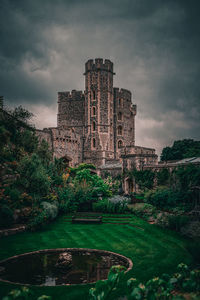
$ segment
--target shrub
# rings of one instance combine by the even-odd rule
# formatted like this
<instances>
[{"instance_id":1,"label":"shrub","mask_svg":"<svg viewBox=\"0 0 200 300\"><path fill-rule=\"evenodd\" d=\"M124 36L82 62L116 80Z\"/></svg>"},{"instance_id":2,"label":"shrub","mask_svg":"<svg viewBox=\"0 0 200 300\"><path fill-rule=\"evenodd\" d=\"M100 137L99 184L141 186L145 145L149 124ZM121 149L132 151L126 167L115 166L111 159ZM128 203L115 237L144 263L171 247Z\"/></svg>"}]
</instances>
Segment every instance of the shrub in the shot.
<instances>
[{"instance_id":1,"label":"shrub","mask_svg":"<svg viewBox=\"0 0 200 300\"><path fill-rule=\"evenodd\" d=\"M162 169L156 173L157 183L159 185L164 185L168 184L169 180L170 174L168 170L169 169L164 168Z\"/></svg>"},{"instance_id":2,"label":"shrub","mask_svg":"<svg viewBox=\"0 0 200 300\"><path fill-rule=\"evenodd\" d=\"M145 219L149 217L154 215L156 213L156 209L153 205L145 203L146 204L140 203L135 205L131 208L132 213L137 216L145 218Z\"/></svg>"},{"instance_id":3,"label":"shrub","mask_svg":"<svg viewBox=\"0 0 200 300\"><path fill-rule=\"evenodd\" d=\"M97 212L110 213L125 213L128 209L127 205L127 201L111 202L110 200L106 199L102 199L97 202L93 203L93 207L92 205L93 211Z\"/></svg>"},{"instance_id":4,"label":"shrub","mask_svg":"<svg viewBox=\"0 0 200 300\"><path fill-rule=\"evenodd\" d=\"M39 198L43 196L46 196L49 190L50 186L50 181L46 170L43 166L41 161L37 154L33 154L31 157L25 156L20 162L18 169L19 175L20 173L20 178L18 179L18 183L21 188L31 195L35 196L35 197Z\"/></svg>"},{"instance_id":5,"label":"shrub","mask_svg":"<svg viewBox=\"0 0 200 300\"><path fill-rule=\"evenodd\" d=\"M10 206L4 205L0 207L0 226L1 228L10 227L13 223L13 210L9 207Z\"/></svg>"},{"instance_id":6,"label":"shrub","mask_svg":"<svg viewBox=\"0 0 200 300\"><path fill-rule=\"evenodd\" d=\"M190 219L190 217L189 216L181 215L176 216L174 215L169 215L168 218L168 225L170 229L173 229L177 231L180 231L182 227L189 223Z\"/></svg>"},{"instance_id":7,"label":"shrub","mask_svg":"<svg viewBox=\"0 0 200 300\"><path fill-rule=\"evenodd\" d=\"M28 224L28 228L32 231L39 229L40 229L47 223L48 219L47 213L44 211L39 212L33 219L32 217L32 219Z\"/></svg>"},{"instance_id":8,"label":"shrub","mask_svg":"<svg viewBox=\"0 0 200 300\"><path fill-rule=\"evenodd\" d=\"M135 179L136 184L138 184L139 189L142 190L148 189L152 189L154 184L155 173L153 171L149 170L138 170L134 169L131 173L130 175Z\"/></svg>"},{"instance_id":9,"label":"shrub","mask_svg":"<svg viewBox=\"0 0 200 300\"><path fill-rule=\"evenodd\" d=\"M157 207L163 209L163 208L174 207L176 206L179 201L180 203L181 197L180 199L181 194L170 189L165 187L158 187L157 189L146 192L145 195L144 201Z\"/></svg>"},{"instance_id":10,"label":"shrub","mask_svg":"<svg viewBox=\"0 0 200 300\"><path fill-rule=\"evenodd\" d=\"M42 202L41 205L44 211L45 212L48 219L52 219L56 218L56 217L58 213L58 207L54 204L47 202Z\"/></svg>"},{"instance_id":11,"label":"shrub","mask_svg":"<svg viewBox=\"0 0 200 300\"><path fill-rule=\"evenodd\" d=\"M75 199L75 194L73 189L74 188L68 185L68 186L62 188L62 187L57 189L58 201L59 208L59 212L63 213L72 212L76 211L78 206L78 204Z\"/></svg>"}]
</instances>

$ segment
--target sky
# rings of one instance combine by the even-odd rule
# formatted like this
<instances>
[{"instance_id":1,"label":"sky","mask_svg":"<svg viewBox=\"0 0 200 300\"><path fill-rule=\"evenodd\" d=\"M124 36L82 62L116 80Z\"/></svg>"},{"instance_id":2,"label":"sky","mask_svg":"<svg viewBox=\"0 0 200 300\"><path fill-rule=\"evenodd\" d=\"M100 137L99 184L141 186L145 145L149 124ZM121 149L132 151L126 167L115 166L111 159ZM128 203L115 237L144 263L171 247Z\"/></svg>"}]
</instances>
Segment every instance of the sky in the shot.
<instances>
[{"instance_id":1,"label":"sky","mask_svg":"<svg viewBox=\"0 0 200 300\"><path fill-rule=\"evenodd\" d=\"M200 32L200 0L194 0L98 0L0 0L0 95L4 96L4 104L10 108L21 105L35 114L33 121L37 128L56 126L57 112L57 91L84 90L84 64L89 59L102 58L110 59L114 64L114 86L132 91L132 102L137 105L136 128L136 145L156 148L158 155L163 147L172 145L173 141L186 138L200 139Z\"/></svg>"}]
</instances>

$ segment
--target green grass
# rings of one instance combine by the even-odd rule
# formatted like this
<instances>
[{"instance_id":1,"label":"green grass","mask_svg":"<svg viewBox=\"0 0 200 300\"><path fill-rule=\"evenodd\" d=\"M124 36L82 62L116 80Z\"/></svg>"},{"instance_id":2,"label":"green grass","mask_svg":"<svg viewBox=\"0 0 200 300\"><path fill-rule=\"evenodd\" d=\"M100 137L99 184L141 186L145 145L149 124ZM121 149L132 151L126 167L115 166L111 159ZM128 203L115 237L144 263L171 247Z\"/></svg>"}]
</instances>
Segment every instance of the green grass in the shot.
<instances>
[{"instance_id":1,"label":"green grass","mask_svg":"<svg viewBox=\"0 0 200 300\"><path fill-rule=\"evenodd\" d=\"M89 248L103 249L119 253L132 259L133 263L133 269L129 272L128 276L136 277L143 282L154 276L158 276L163 273L173 273L178 263L183 262L189 265L193 263L193 258L187 250L188 240L184 239L174 232L161 229L144 221L139 218L133 216L128 225L116 224L108 224L104 223L100 225L71 224L70 222L66 222L66 215L57 219L55 222L48 225L42 231L32 232L26 232L11 236L5 237L0 239L0 260L14 255L41 249L72 247ZM43 294L52 295L55 300L64 299L70 300L73 299L88 299L88 290L92 285L87 285L83 286L39 287L33 287L34 292L39 295ZM15 285L0 283L0 297L4 295L11 289L16 287ZM104 215L104 219L110 220L112 215ZM122 223L122 218L119 214L119 218L113 218L116 222L120 220Z\"/></svg>"}]
</instances>

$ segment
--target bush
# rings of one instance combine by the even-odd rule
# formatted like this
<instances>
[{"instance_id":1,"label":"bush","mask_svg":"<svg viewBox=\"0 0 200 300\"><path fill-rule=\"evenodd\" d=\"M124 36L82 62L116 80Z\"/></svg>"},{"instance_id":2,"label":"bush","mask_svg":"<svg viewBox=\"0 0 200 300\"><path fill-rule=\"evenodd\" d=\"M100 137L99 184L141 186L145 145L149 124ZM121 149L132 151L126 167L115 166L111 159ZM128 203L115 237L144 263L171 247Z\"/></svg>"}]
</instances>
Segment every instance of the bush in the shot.
<instances>
[{"instance_id":1,"label":"bush","mask_svg":"<svg viewBox=\"0 0 200 300\"><path fill-rule=\"evenodd\" d=\"M95 203L94 202L92 207L94 212L112 213L125 213L128 209L127 205L127 201L111 202L111 201L107 199L103 199L99 201Z\"/></svg>"},{"instance_id":2,"label":"bush","mask_svg":"<svg viewBox=\"0 0 200 300\"><path fill-rule=\"evenodd\" d=\"M50 187L50 181L46 170L43 166L41 161L37 154L34 154L30 157L26 156L20 161L18 169L20 176L17 183L19 184L20 188L24 190L31 195L36 196L34 197L39 198L47 195L48 192Z\"/></svg>"},{"instance_id":3,"label":"bush","mask_svg":"<svg viewBox=\"0 0 200 300\"><path fill-rule=\"evenodd\" d=\"M168 224L169 228L177 231L180 231L182 227L183 227L187 224L189 223L190 219L190 217L189 216L181 215L176 216L174 215L169 215L168 218Z\"/></svg>"},{"instance_id":4,"label":"bush","mask_svg":"<svg viewBox=\"0 0 200 300\"><path fill-rule=\"evenodd\" d=\"M154 183L155 173L153 171L149 170L140 170L140 171L135 169L135 170L132 171L130 175L134 178L136 183L138 186L140 190L151 189L153 188Z\"/></svg>"},{"instance_id":5,"label":"bush","mask_svg":"<svg viewBox=\"0 0 200 300\"><path fill-rule=\"evenodd\" d=\"M151 190L145 193L144 201L147 203L151 204L161 209L166 208L171 208L177 206L177 203L179 203L181 199L181 194L178 192L177 192L165 187L158 187L157 189L153 190Z\"/></svg>"},{"instance_id":6,"label":"bush","mask_svg":"<svg viewBox=\"0 0 200 300\"><path fill-rule=\"evenodd\" d=\"M9 206L5 205L4 205L0 207L0 228L10 227L13 223L13 211Z\"/></svg>"},{"instance_id":7,"label":"bush","mask_svg":"<svg viewBox=\"0 0 200 300\"><path fill-rule=\"evenodd\" d=\"M139 217L148 218L151 216L152 216L156 213L156 209L153 205L145 203L146 204L142 203L141 203L134 205L131 209L132 213L137 216Z\"/></svg>"},{"instance_id":8,"label":"bush","mask_svg":"<svg viewBox=\"0 0 200 300\"><path fill-rule=\"evenodd\" d=\"M58 213L58 207L54 204L47 202L42 202L41 205L43 209L46 214L47 218L52 220L52 219L56 218L56 217Z\"/></svg>"},{"instance_id":9,"label":"bush","mask_svg":"<svg viewBox=\"0 0 200 300\"><path fill-rule=\"evenodd\" d=\"M39 229L47 223L52 220L55 219L58 213L58 207L54 204L47 202L42 202L40 206L40 209L39 207L35 207L32 212L32 216L31 220L28 224L28 228L32 231Z\"/></svg>"},{"instance_id":10,"label":"bush","mask_svg":"<svg viewBox=\"0 0 200 300\"><path fill-rule=\"evenodd\" d=\"M68 185L67 187L63 188L58 188L57 191L58 198L59 212L64 213L74 212L77 210L78 204L75 200L75 194L73 189L74 188Z\"/></svg>"}]
</instances>

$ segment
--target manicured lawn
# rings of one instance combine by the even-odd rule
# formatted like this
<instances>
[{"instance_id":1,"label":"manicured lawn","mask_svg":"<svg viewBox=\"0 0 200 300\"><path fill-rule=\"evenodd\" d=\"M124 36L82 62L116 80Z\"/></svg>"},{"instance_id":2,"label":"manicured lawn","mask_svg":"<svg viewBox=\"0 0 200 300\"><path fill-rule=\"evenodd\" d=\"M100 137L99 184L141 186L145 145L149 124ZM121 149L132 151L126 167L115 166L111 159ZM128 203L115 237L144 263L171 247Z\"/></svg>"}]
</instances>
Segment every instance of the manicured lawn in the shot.
<instances>
[{"instance_id":1,"label":"manicured lawn","mask_svg":"<svg viewBox=\"0 0 200 300\"><path fill-rule=\"evenodd\" d=\"M11 236L5 237L0 239L0 260L14 255L41 249L72 247L89 248L103 249L119 253L132 259L133 263L133 269L129 272L128 276L135 277L142 281L164 273L173 273L178 263L183 262L187 264L193 263L193 259L187 250L188 240L182 238L174 232L161 229L153 225L150 225L144 221L136 217L132 217L124 221L130 223L125 225L121 224L106 224L112 222L122 222L124 218L114 219L109 215L103 219L104 223L100 225L87 225L71 224L70 217L61 216L55 222L48 225L41 231L33 232L26 232ZM38 287L31 288L39 295L44 294L53 296L54 300L64 299L68 300L73 299L88 299L88 290L91 285L84 286ZM6 294L11 288L15 288L15 285L0 283L0 297ZM18 273L20 270L16 270Z\"/></svg>"}]
</instances>

